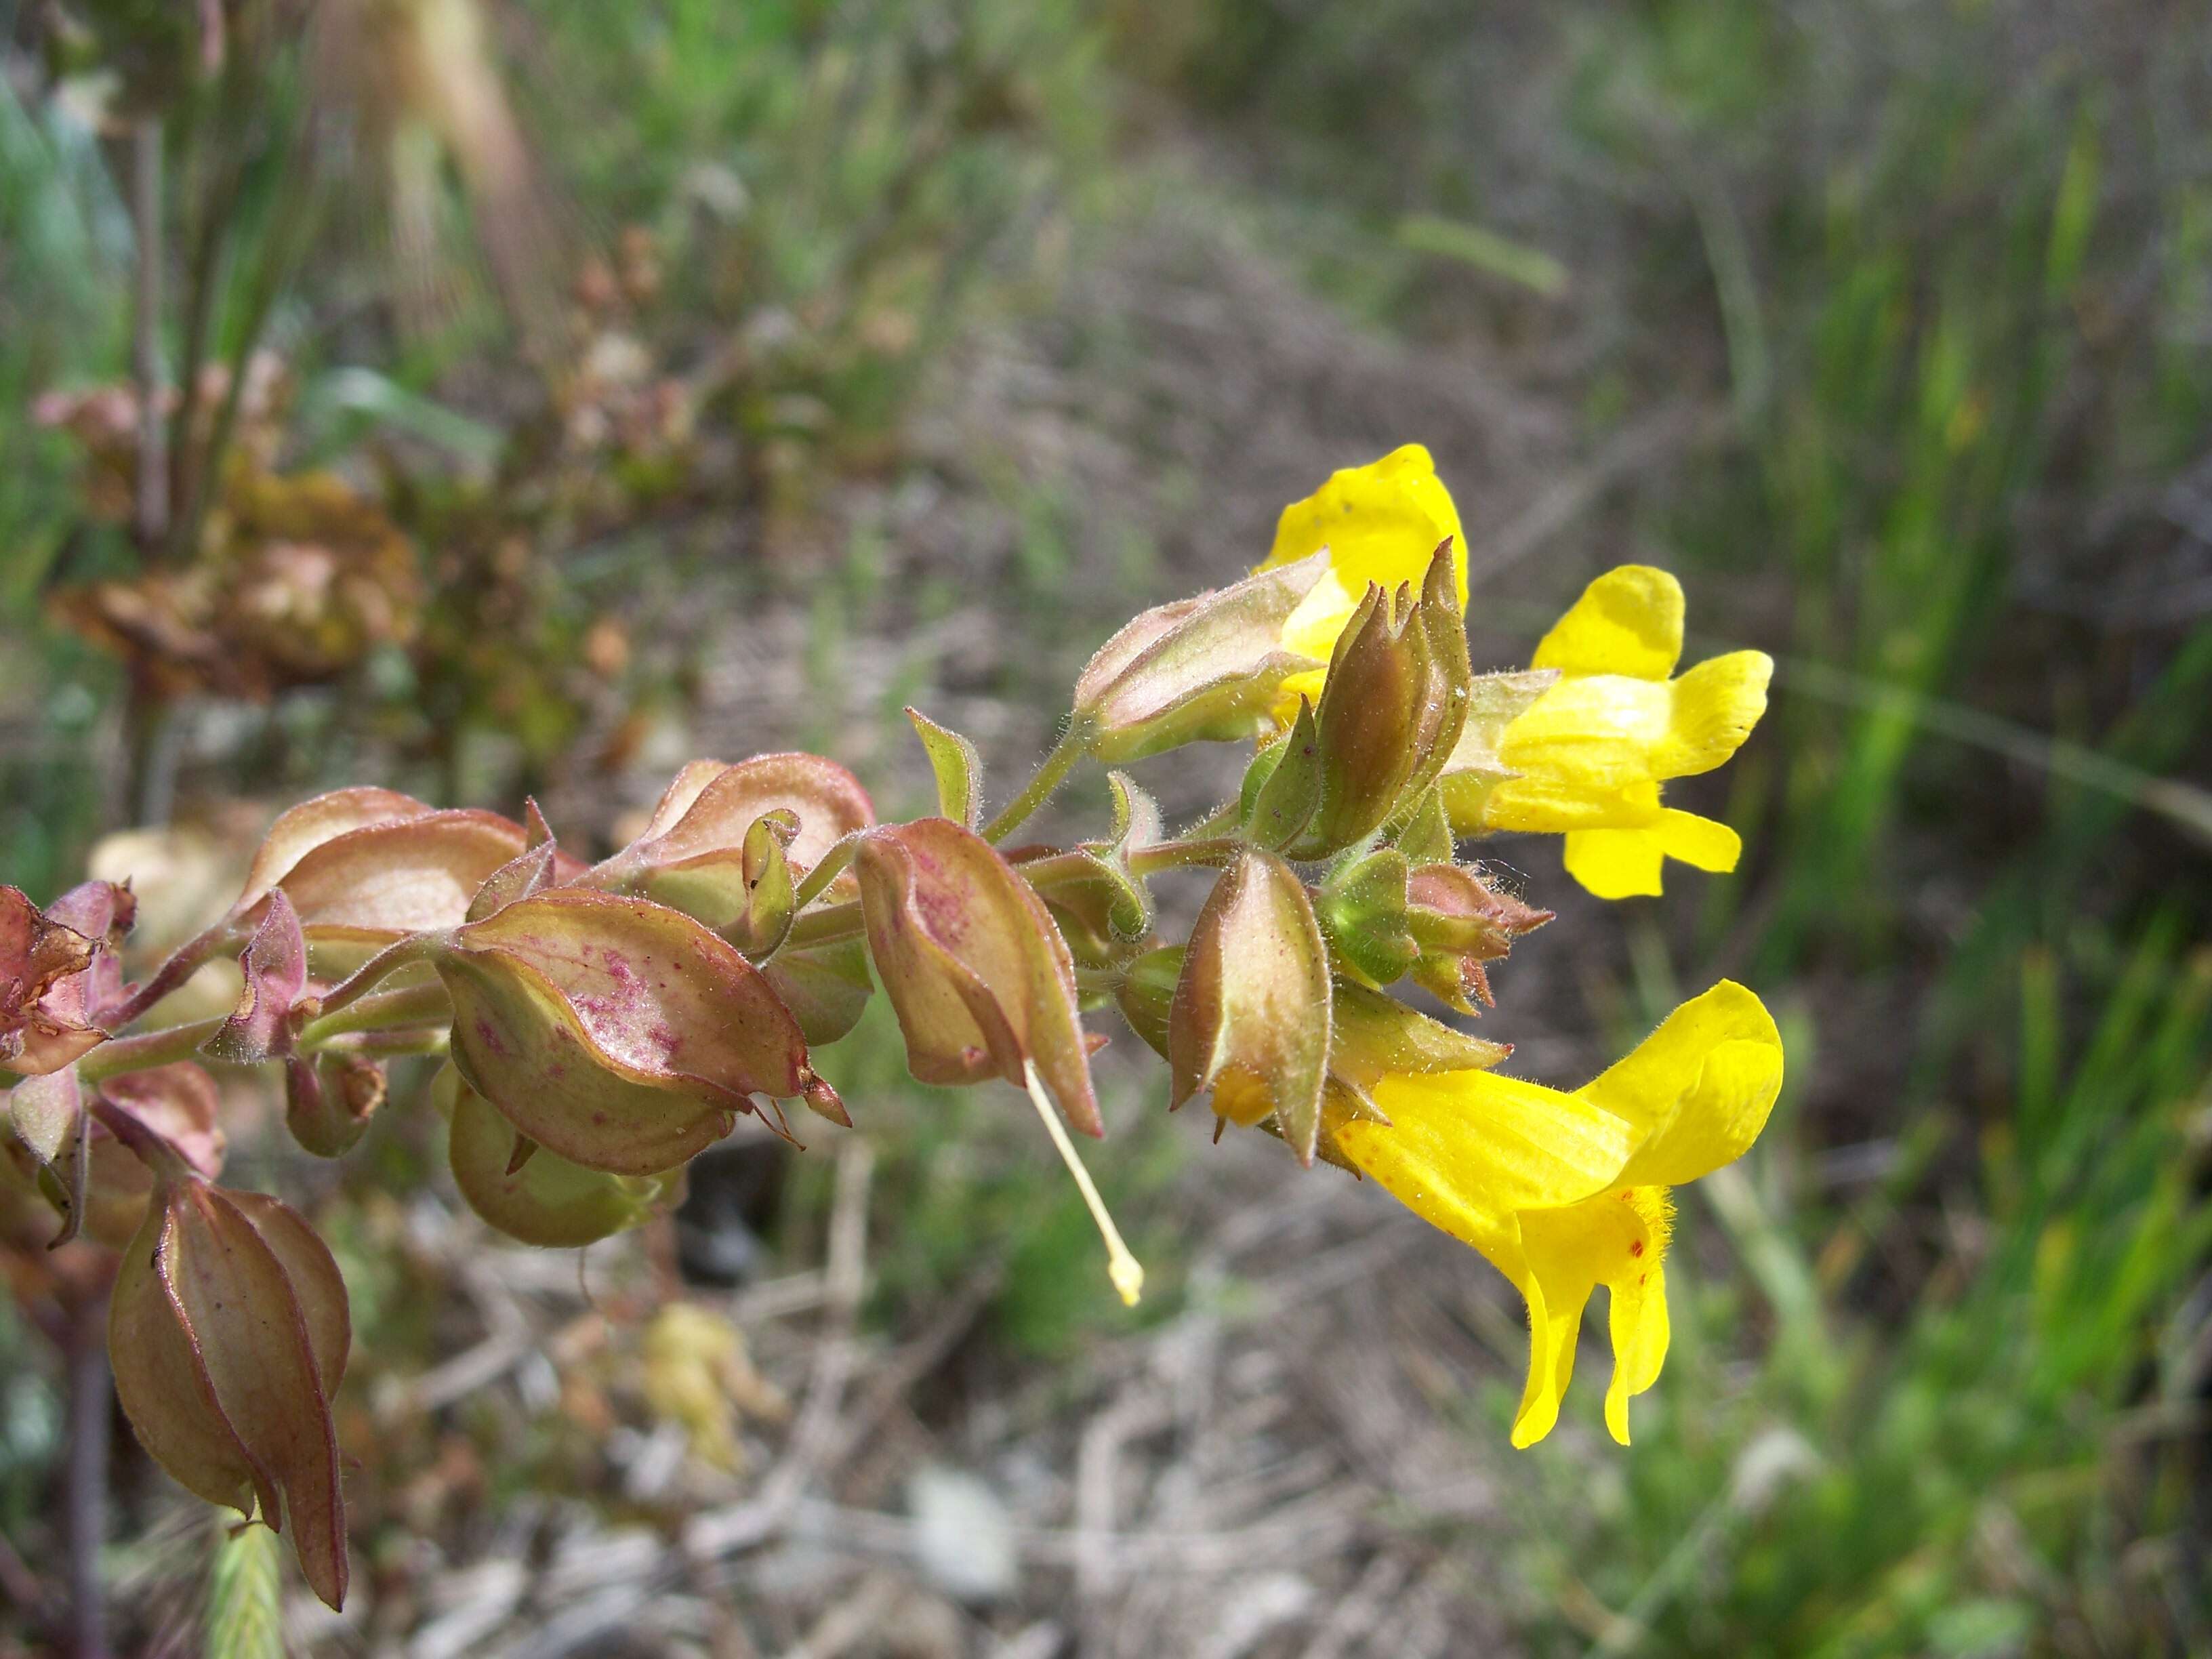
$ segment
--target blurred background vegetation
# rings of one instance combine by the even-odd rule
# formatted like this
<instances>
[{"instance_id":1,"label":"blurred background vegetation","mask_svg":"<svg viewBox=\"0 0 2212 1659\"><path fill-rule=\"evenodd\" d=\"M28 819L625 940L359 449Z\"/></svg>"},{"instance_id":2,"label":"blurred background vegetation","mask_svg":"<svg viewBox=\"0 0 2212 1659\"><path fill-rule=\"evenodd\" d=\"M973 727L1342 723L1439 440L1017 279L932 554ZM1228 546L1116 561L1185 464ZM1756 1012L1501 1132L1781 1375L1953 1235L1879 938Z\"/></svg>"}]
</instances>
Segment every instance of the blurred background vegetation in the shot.
<instances>
[{"instance_id":1,"label":"blurred background vegetation","mask_svg":"<svg viewBox=\"0 0 2212 1659\"><path fill-rule=\"evenodd\" d=\"M1476 665L1512 664L1590 574L1634 559L1682 574L1695 646L1759 645L1781 665L1769 721L1701 807L1743 831L1743 868L1611 908L1576 902L1546 847L1500 844L1565 919L1516 951L1492 1022L1538 1076L1575 1079L1722 973L1745 978L1785 1018L1792 1077L1766 1138L1680 1219L1673 1358L1623 1454L1580 1417L1532 1453L1503 1449L1522 1340L1481 1271L1342 1187L1249 1260L1236 1223L1320 1182L1164 1121L1158 1075L1129 1065L1101 1176L1161 1287L1133 1320L1103 1296L1087 1224L1002 1103L921 1091L866 1026L827 1066L875 1145L864 1337L905 1364L888 1468L968 1465L1045 1565L986 1595L911 1565L860 1589L964 1609L826 1640L814 1616L853 1582L817 1565L696 1592L735 1621L637 1650L904 1652L2115 1654L2212 1651L2212 33L2190 8L2154 3L1194 0L228 1L204 8L0 4L0 876L46 898L121 828L145 889L210 886L282 801L345 781L511 810L534 792L567 842L607 845L684 757L808 744L852 762L889 813L928 800L904 702L969 730L1010 781L1043 748L1073 669L1130 610L1240 574L1286 500L1404 440L1429 443L1470 527ZM553 1525L674 1524L627 1443L673 1417L637 1334L657 1282L763 1321L830 1247L830 1160L738 1152L620 1285L586 1302L556 1269L471 1291L428 1113L398 1114L344 1170L307 1169L251 1129L233 1134L249 1176L318 1195L356 1297L359 1545L376 1564L365 1636L297 1626L297 1645L432 1652L491 1565L549 1555ZM125 1616L179 1646L268 1587L127 1456L119 1474ZM62 1438L59 1372L20 1322L6 1334L0 1528L13 1543L5 1640L37 1651ZM577 1344L558 1376L393 1405L391 1389L477 1343L506 1294ZM1224 1352L1222 1389L1293 1401L1283 1419L1122 1411L1199 1334ZM1361 1428L1433 1450L1475 1499L1417 1492ZM807 1376L811 1340L731 1315L770 1376ZM1160 1575L1084 1558L1101 1526L1185 1559ZM151 523L130 483L152 437L177 487ZM133 349L194 394L142 419ZM519 1591L480 1630L550 1653ZM898 1508L898 1474L841 1474L844 1504ZM1208 1512L1184 1487L1235 1477L1262 1497ZM1170 805L1203 806L1222 778L1168 775ZM142 323L145 249L159 248L161 311ZM767 1395L742 1432L779 1443Z\"/></svg>"}]
</instances>

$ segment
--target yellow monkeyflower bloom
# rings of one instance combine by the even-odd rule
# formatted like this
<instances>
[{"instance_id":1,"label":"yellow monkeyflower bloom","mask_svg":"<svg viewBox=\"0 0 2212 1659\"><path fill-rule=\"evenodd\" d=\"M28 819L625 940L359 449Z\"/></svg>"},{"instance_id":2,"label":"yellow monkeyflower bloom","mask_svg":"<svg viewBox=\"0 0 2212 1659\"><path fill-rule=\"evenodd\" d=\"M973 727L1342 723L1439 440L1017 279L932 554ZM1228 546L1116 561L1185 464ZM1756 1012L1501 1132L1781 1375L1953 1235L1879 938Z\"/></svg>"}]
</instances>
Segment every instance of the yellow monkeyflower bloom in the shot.
<instances>
[{"instance_id":1,"label":"yellow monkeyflower bloom","mask_svg":"<svg viewBox=\"0 0 2212 1659\"><path fill-rule=\"evenodd\" d=\"M1662 805L1660 786L1663 780L1712 770L1732 757L1764 713L1773 662L1764 652L1740 651L1708 659L1675 678L1683 638L1684 597L1674 575L1650 566L1622 566L1596 579L1538 645L1532 666L1559 672L1560 678L1507 726L1498 744L1498 759L1513 775L1488 785L1474 801L1455 802L1457 828L1565 833L1566 869L1589 890L1606 899L1660 893L1662 862L1668 856L1711 872L1732 871L1741 853L1741 839L1727 825Z\"/></svg>"},{"instance_id":2,"label":"yellow monkeyflower bloom","mask_svg":"<svg viewBox=\"0 0 2212 1659\"><path fill-rule=\"evenodd\" d=\"M1628 1443L1627 1401L1656 1382L1669 1342L1663 1272L1673 1208L1669 1189L1734 1161L1762 1130L1783 1079L1783 1053L1778 1028L1756 995L1737 983L1723 981L1675 1010L1637 1049L1580 1090L1566 1093L1485 1070L1383 1077L1371 1093L1387 1123L1352 1121L1334 1127L1337 1151L1422 1218L1477 1249L1515 1284L1530 1310L1531 1364L1510 1437L1523 1448L1551 1431L1571 1376L1583 1315L1596 1285L1607 1286L1614 1366L1604 1410L1613 1438Z\"/></svg>"},{"instance_id":3,"label":"yellow monkeyflower bloom","mask_svg":"<svg viewBox=\"0 0 2212 1659\"><path fill-rule=\"evenodd\" d=\"M1468 597L1466 544L1457 512L1425 447L1408 443L1369 465L1336 471L1316 493L1283 509L1270 555L1255 570L1291 564L1327 548L1331 568L1285 623L1282 639L1285 648L1326 662L1371 582L1389 590L1407 583L1418 592L1439 544L1451 539L1458 603L1463 613ZM1316 701L1324 675L1319 671L1285 682L1286 708L1294 714L1299 694Z\"/></svg>"}]
</instances>

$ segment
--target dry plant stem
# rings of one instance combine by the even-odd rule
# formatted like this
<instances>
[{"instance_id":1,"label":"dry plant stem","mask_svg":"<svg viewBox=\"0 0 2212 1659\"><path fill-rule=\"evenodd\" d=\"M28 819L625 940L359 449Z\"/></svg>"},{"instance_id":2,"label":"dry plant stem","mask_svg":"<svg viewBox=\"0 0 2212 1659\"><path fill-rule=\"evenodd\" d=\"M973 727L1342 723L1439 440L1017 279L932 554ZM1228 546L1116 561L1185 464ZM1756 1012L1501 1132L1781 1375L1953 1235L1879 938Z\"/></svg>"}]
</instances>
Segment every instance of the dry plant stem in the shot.
<instances>
[{"instance_id":1,"label":"dry plant stem","mask_svg":"<svg viewBox=\"0 0 2212 1659\"><path fill-rule=\"evenodd\" d=\"M105 1596L100 1562L106 1529L112 1388L106 1347L106 1298L103 1294L72 1310L64 1343L70 1437L65 1476L70 1646L77 1659L105 1659L107 1653Z\"/></svg>"},{"instance_id":2,"label":"dry plant stem","mask_svg":"<svg viewBox=\"0 0 2212 1659\"><path fill-rule=\"evenodd\" d=\"M985 825L981 833L985 840L996 844L1039 810L1089 750L1091 732L1084 722L1072 720L1031 780L1007 806Z\"/></svg>"},{"instance_id":3,"label":"dry plant stem","mask_svg":"<svg viewBox=\"0 0 2212 1659\"><path fill-rule=\"evenodd\" d=\"M1045 1093L1033 1063L1024 1061L1026 1089L1054 1146L1076 1182L1108 1248L1109 1277L1126 1306L1135 1306L1140 1297L1145 1270L1127 1248L1060 1121L1060 1115Z\"/></svg>"},{"instance_id":4,"label":"dry plant stem","mask_svg":"<svg viewBox=\"0 0 2212 1659\"><path fill-rule=\"evenodd\" d=\"M142 550L149 554L159 549L168 530L169 501L165 424L160 405L161 386L161 336L162 305L163 245L161 216L162 129L159 117L145 116L134 122L131 137L131 200L136 251L133 367L138 403L139 451L136 483L136 527Z\"/></svg>"}]
</instances>

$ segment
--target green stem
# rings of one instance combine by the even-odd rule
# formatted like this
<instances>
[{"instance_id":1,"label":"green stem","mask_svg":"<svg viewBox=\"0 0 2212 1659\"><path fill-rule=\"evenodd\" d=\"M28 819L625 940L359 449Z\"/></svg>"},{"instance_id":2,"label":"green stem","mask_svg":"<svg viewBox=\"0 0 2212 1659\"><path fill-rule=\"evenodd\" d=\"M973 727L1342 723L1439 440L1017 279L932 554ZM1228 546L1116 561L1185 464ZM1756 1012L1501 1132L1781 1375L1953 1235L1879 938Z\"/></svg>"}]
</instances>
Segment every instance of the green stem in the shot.
<instances>
[{"instance_id":1,"label":"green stem","mask_svg":"<svg viewBox=\"0 0 2212 1659\"><path fill-rule=\"evenodd\" d=\"M797 918L779 953L857 937L864 931L860 904L856 901L829 906Z\"/></svg>"},{"instance_id":2,"label":"green stem","mask_svg":"<svg viewBox=\"0 0 2212 1659\"><path fill-rule=\"evenodd\" d=\"M1245 846L1236 837L1224 836L1172 841L1139 849L1129 855L1128 863L1132 873L1140 878L1170 869L1190 867L1224 867L1232 862Z\"/></svg>"},{"instance_id":3,"label":"green stem","mask_svg":"<svg viewBox=\"0 0 2212 1659\"><path fill-rule=\"evenodd\" d=\"M113 1040L98 1046L77 1061L78 1077L82 1083L95 1083L110 1077L149 1069L194 1057L200 1047L222 1028L227 1017L216 1017Z\"/></svg>"},{"instance_id":4,"label":"green stem","mask_svg":"<svg viewBox=\"0 0 2212 1659\"><path fill-rule=\"evenodd\" d=\"M1073 718L1025 788L981 830L983 839L996 844L1039 810L1089 750L1091 731L1087 720Z\"/></svg>"},{"instance_id":5,"label":"green stem","mask_svg":"<svg viewBox=\"0 0 2212 1659\"><path fill-rule=\"evenodd\" d=\"M1177 867L1224 867L1234 859L1244 844L1233 837L1172 841L1139 849L1127 859L1132 873L1141 877ZM860 903L848 902L813 911L798 917L781 949L793 950L858 937L864 930ZM1033 888L1042 890L1097 874L1097 864L1088 855L1079 852L1062 852L1018 863L1013 866Z\"/></svg>"},{"instance_id":6,"label":"green stem","mask_svg":"<svg viewBox=\"0 0 2212 1659\"><path fill-rule=\"evenodd\" d=\"M427 932L404 938L369 958L359 969L320 998L316 1024L359 1000L376 984L398 969L424 959L447 936Z\"/></svg>"},{"instance_id":7,"label":"green stem","mask_svg":"<svg viewBox=\"0 0 2212 1659\"><path fill-rule=\"evenodd\" d=\"M341 1010L326 1013L309 1022L300 1033L298 1042L301 1050L311 1050L335 1036L352 1032L387 1030L439 1023L451 1018L451 1006L442 983L433 982L361 997Z\"/></svg>"}]
</instances>

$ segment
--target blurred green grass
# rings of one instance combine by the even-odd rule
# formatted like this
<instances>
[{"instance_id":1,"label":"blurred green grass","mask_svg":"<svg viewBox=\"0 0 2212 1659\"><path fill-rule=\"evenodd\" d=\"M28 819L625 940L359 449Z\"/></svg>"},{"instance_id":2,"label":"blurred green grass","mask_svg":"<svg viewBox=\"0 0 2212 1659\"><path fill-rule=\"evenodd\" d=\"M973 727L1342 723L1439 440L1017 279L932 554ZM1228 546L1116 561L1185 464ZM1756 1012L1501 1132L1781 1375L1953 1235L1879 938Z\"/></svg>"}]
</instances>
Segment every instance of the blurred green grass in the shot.
<instances>
[{"instance_id":1,"label":"blurred green grass","mask_svg":"<svg viewBox=\"0 0 2212 1659\"><path fill-rule=\"evenodd\" d=\"M2202 1567L2208 1210L2212 903L2201 789L2162 818L2134 809L2150 778L2212 772L2212 624L2203 607L2140 608L2189 564L2159 494L2209 452L2205 126L2186 25L2158 8L1822 8L1723 3L1564 7L1550 19L1413 0L1346 9L1235 0L1195 10L1135 3L1121 12L1143 68L1249 137L1293 226L1329 228L1309 265L1363 309L1419 332L1482 331L1573 362L1592 428L1688 387L1729 408L1729 435L1668 477L1638 483L1625 526L1691 586L1693 627L1784 647L1771 732L1727 803L1751 846L1745 874L1713 885L1698 928L1638 928L1662 967L1622 999L1630 1037L1716 955L1794 1007L1793 1088L1753 1158L1706 1186L1737 1274L1680 1288L1668 1380L1632 1456L1595 1476L1578 1460L1546 1463L1550 1502L1518 1565L1534 1650L1825 1655L2203 1651L2212 1640ZM1531 311L1527 270L1557 267L1570 303ZM2021 731L2075 744L2060 768ZM1860 1153L1872 1178L1820 1178Z\"/></svg>"}]
</instances>

